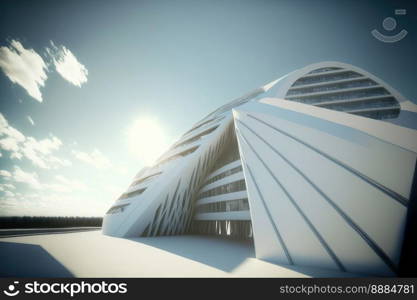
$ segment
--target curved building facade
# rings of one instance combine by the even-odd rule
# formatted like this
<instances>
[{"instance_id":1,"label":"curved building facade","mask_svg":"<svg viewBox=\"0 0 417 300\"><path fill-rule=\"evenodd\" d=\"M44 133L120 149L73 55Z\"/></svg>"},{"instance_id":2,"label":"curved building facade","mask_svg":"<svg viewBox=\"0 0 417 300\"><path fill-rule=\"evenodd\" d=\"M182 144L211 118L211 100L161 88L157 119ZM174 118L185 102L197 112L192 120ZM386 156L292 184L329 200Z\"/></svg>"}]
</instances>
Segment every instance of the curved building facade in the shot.
<instances>
[{"instance_id":1,"label":"curved building facade","mask_svg":"<svg viewBox=\"0 0 417 300\"><path fill-rule=\"evenodd\" d=\"M257 257L282 264L319 267L357 273L384 275L396 275L398 270L417 157L417 107L377 77L356 67L338 62L322 62L297 70L219 108L197 123L187 132L151 167L143 169L136 175L128 189L116 201L108 211L103 221L103 234L122 237L171 235L191 233L253 240Z\"/></svg>"}]
</instances>

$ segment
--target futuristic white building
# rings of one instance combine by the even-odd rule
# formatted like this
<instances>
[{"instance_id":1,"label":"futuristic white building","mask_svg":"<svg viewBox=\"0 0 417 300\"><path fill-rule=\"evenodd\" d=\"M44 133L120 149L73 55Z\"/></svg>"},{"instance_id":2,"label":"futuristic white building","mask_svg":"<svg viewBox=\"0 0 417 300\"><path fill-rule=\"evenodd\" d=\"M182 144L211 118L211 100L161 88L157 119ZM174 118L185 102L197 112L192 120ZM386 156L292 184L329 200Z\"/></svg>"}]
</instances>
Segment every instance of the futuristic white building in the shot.
<instances>
[{"instance_id":1,"label":"futuristic white building","mask_svg":"<svg viewBox=\"0 0 417 300\"><path fill-rule=\"evenodd\" d=\"M219 235L231 238L253 239L257 258L288 265L313 266L350 272L391 276L397 274L415 172L417 153L417 107L381 80L365 71L353 66L336 62L324 62L305 67L289 74L219 108L197 123L176 142L152 167L141 169L130 186L108 211L103 221L103 234L122 237L172 235L189 233Z\"/></svg>"}]
</instances>

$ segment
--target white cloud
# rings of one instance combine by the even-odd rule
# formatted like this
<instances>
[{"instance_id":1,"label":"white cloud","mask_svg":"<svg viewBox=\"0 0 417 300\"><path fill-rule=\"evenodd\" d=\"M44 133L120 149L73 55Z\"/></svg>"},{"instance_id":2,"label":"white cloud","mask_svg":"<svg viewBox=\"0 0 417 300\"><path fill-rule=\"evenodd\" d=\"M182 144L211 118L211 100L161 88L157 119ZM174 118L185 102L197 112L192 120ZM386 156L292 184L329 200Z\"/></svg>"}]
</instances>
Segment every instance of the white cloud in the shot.
<instances>
[{"instance_id":1,"label":"white cloud","mask_svg":"<svg viewBox=\"0 0 417 300\"><path fill-rule=\"evenodd\" d=\"M43 193L36 192L32 193L27 193L24 195L15 194L14 196L8 195L0 200L0 214L9 216L20 215L45 216L102 216L109 207L110 203L109 202L93 199L87 196L75 196L62 194L53 192L49 193Z\"/></svg>"},{"instance_id":2,"label":"white cloud","mask_svg":"<svg viewBox=\"0 0 417 300\"><path fill-rule=\"evenodd\" d=\"M29 116L27 116L28 121L32 124L30 125L33 125L34 127L35 123L31 117Z\"/></svg>"},{"instance_id":3,"label":"white cloud","mask_svg":"<svg viewBox=\"0 0 417 300\"><path fill-rule=\"evenodd\" d=\"M7 121L1 113L0 114L0 150L3 150L13 152L17 152L19 149L19 144L25 140L25 137L21 132L14 128L9 125Z\"/></svg>"},{"instance_id":4,"label":"white cloud","mask_svg":"<svg viewBox=\"0 0 417 300\"><path fill-rule=\"evenodd\" d=\"M9 125L7 121L1 113L0 114L0 150L2 150L14 152L18 151L19 147L19 143L23 142L25 139L25 137L21 132L14 128L10 126Z\"/></svg>"},{"instance_id":5,"label":"white cloud","mask_svg":"<svg viewBox=\"0 0 417 300\"><path fill-rule=\"evenodd\" d=\"M0 140L0 149L7 151L16 152L19 150L18 142L14 139L10 137L8 137Z\"/></svg>"},{"instance_id":6,"label":"white cloud","mask_svg":"<svg viewBox=\"0 0 417 300\"><path fill-rule=\"evenodd\" d=\"M88 189L86 185L80 181L78 180L71 180L61 175L56 175L55 178L57 181L61 186L65 186L69 191L82 190L86 190Z\"/></svg>"},{"instance_id":7,"label":"white cloud","mask_svg":"<svg viewBox=\"0 0 417 300\"><path fill-rule=\"evenodd\" d=\"M109 159L105 156L99 151L99 150L95 149L90 153L89 153L78 151L73 150L72 152L75 157L81 161L94 166L95 167L100 169L104 169L110 167L111 163Z\"/></svg>"},{"instance_id":8,"label":"white cloud","mask_svg":"<svg viewBox=\"0 0 417 300\"><path fill-rule=\"evenodd\" d=\"M51 138L45 138L41 140L37 140L32 137L28 137L20 149L21 153L35 165L42 168L46 169L59 166L66 166L69 162L65 160L60 159L50 154L60 148L62 144L61 140L54 136L49 137Z\"/></svg>"},{"instance_id":9,"label":"white cloud","mask_svg":"<svg viewBox=\"0 0 417 300\"><path fill-rule=\"evenodd\" d=\"M50 182L41 182L37 173L35 172L28 172L23 170L18 166L14 166L14 169L12 173L4 170L0 171L7 180L18 183L22 183L27 185L33 189L48 192L68 193L76 191L84 191L88 189L85 184L78 180L71 180L61 175L56 175L54 180ZM2 183L0 186L0 191L4 191L15 189L14 185L10 183Z\"/></svg>"},{"instance_id":10,"label":"white cloud","mask_svg":"<svg viewBox=\"0 0 417 300\"><path fill-rule=\"evenodd\" d=\"M64 46L56 47L51 40L52 49L46 49L51 56L55 67L57 72L66 80L72 84L79 87L84 83L87 82L88 71L84 65L80 63L71 51Z\"/></svg>"},{"instance_id":11,"label":"white cloud","mask_svg":"<svg viewBox=\"0 0 417 300\"><path fill-rule=\"evenodd\" d=\"M35 189L42 189L42 186L39 180L37 173L33 172L33 173L23 171L20 167L16 166L15 165L12 177L15 182L24 183Z\"/></svg>"},{"instance_id":12,"label":"white cloud","mask_svg":"<svg viewBox=\"0 0 417 300\"><path fill-rule=\"evenodd\" d=\"M0 184L0 191L3 191L4 192L8 190L14 190L16 189L14 185L13 184L5 183L4 184Z\"/></svg>"},{"instance_id":13,"label":"white cloud","mask_svg":"<svg viewBox=\"0 0 417 300\"><path fill-rule=\"evenodd\" d=\"M8 191L4 191L6 197L12 197L16 195L12 192L7 190Z\"/></svg>"},{"instance_id":14,"label":"white cloud","mask_svg":"<svg viewBox=\"0 0 417 300\"><path fill-rule=\"evenodd\" d=\"M7 189L11 189L15 190L16 188L13 184L5 183L7 184L2 184L3 187Z\"/></svg>"},{"instance_id":15,"label":"white cloud","mask_svg":"<svg viewBox=\"0 0 417 300\"><path fill-rule=\"evenodd\" d=\"M18 41L12 40L9 46L4 46L0 47L0 67L8 78L14 83L18 84L26 90L28 94L40 102L42 102L42 95L39 88L44 85L45 81L47 78L45 71L47 71L47 65L39 54L32 49L27 49Z\"/></svg>"},{"instance_id":16,"label":"white cloud","mask_svg":"<svg viewBox=\"0 0 417 300\"><path fill-rule=\"evenodd\" d=\"M13 171L7 173L11 175L11 180L17 183L22 183L31 188L23 193L18 192L11 183L0 184L0 190L2 194L0 198L0 215L60 215L65 216L72 215L87 216L102 215L108 208L110 204L115 198L102 200L109 195L105 194L99 197L93 197L89 192L96 192L96 190L89 189L85 184L76 179L73 179L58 175L48 181L41 181L39 175L23 170L19 166L15 166Z\"/></svg>"},{"instance_id":17,"label":"white cloud","mask_svg":"<svg viewBox=\"0 0 417 300\"><path fill-rule=\"evenodd\" d=\"M32 137L25 137L21 132L9 125L7 121L0 112L0 150L2 150L10 152L10 157L21 160L24 157L32 162L36 166L46 169L57 168L63 166L67 166L71 165L70 160L62 159L53 155L54 152L58 150L62 145L62 141L58 138L56 136L50 135L50 137L39 140Z\"/></svg>"},{"instance_id":18,"label":"white cloud","mask_svg":"<svg viewBox=\"0 0 417 300\"><path fill-rule=\"evenodd\" d=\"M10 172L6 170L0 170L0 176L5 177L10 177L12 176Z\"/></svg>"},{"instance_id":19,"label":"white cloud","mask_svg":"<svg viewBox=\"0 0 417 300\"><path fill-rule=\"evenodd\" d=\"M15 166L11 172L6 171L5 175L11 175L4 184L0 184L0 215L51 215L72 216L76 215L81 216L96 216L103 215L118 196L122 193L124 189L123 185L115 185L112 181L96 183L89 181L89 186L80 181L76 178L67 177L60 174L53 177L44 178L42 174L37 175L37 173L22 169L21 167ZM28 189L22 190L20 185L27 185ZM14 184L16 188L11 187Z\"/></svg>"}]
</instances>

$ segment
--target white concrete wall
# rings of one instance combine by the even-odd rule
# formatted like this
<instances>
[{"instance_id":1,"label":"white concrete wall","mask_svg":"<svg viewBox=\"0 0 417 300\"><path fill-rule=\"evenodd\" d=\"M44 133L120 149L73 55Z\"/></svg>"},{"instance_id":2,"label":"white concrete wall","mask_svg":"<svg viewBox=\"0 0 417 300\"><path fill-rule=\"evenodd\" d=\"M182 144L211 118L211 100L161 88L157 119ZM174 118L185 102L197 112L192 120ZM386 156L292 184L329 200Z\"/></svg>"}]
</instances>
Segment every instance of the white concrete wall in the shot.
<instances>
[{"instance_id":1,"label":"white concrete wall","mask_svg":"<svg viewBox=\"0 0 417 300\"><path fill-rule=\"evenodd\" d=\"M144 233L146 228L150 229L146 235L152 236L157 234L158 230L168 235L183 233L192 217L190 202L215 162L222 145L226 142L226 133L232 124L231 112L229 116L221 120L217 129L197 142L199 147L196 151L185 157L176 159L159 166L149 168L140 176L145 176L157 171L163 172L158 177L148 182L147 189L140 195L130 198L116 201L113 205L131 203L120 213L106 215L103 221L103 234L122 237L136 237ZM168 155L164 154L160 159L164 159ZM159 215L155 214L159 207Z\"/></svg>"},{"instance_id":2,"label":"white concrete wall","mask_svg":"<svg viewBox=\"0 0 417 300\"><path fill-rule=\"evenodd\" d=\"M410 144L408 148L392 143L399 137L377 136L367 127L360 128L365 118L315 107L314 114L309 114L311 106L298 103L289 110L289 101L278 99L267 99L269 104L249 103L234 110L235 124L247 187L257 257L289 264L322 267L344 271L385 275L393 275L398 266L408 201L417 153ZM411 134L407 129L385 123L392 127L390 132ZM381 121L366 119L365 125L379 126ZM348 123L355 124L355 128L348 127ZM330 122L328 114L335 116ZM414 131L414 137L417 142L417 135Z\"/></svg>"}]
</instances>

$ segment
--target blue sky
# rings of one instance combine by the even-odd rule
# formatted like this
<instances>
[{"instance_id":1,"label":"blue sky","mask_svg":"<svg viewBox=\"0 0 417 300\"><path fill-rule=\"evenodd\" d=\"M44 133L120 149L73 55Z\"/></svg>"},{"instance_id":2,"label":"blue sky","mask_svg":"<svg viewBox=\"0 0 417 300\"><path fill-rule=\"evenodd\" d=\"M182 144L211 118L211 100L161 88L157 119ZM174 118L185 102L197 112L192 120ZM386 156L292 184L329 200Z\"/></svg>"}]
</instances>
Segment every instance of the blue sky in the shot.
<instances>
[{"instance_id":1,"label":"blue sky","mask_svg":"<svg viewBox=\"0 0 417 300\"><path fill-rule=\"evenodd\" d=\"M329 60L335 60L353 64L376 75L391 85L413 102L417 102L417 36L417 7L414 1L373 1L273 0L186 1L33 1L0 1L0 134L0 215L102 215L119 194L123 192L133 177L149 160L148 156L165 148L209 112L249 91L308 64ZM397 20L397 30L406 29L409 33L402 41L391 44L379 42L369 32L374 29L384 32L381 21L390 16ZM407 9L407 15L395 16L394 9Z\"/></svg>"}]
</instances>

